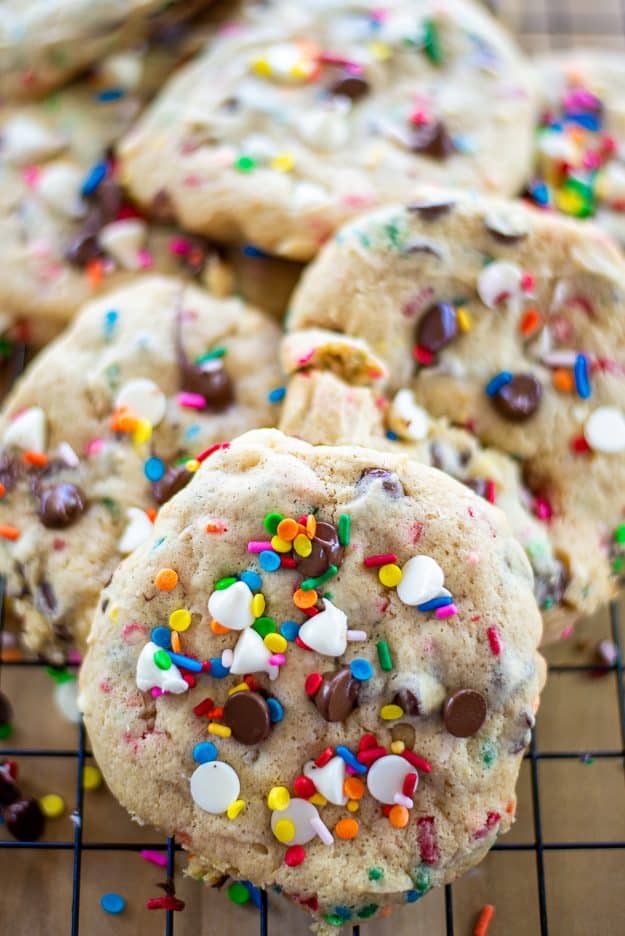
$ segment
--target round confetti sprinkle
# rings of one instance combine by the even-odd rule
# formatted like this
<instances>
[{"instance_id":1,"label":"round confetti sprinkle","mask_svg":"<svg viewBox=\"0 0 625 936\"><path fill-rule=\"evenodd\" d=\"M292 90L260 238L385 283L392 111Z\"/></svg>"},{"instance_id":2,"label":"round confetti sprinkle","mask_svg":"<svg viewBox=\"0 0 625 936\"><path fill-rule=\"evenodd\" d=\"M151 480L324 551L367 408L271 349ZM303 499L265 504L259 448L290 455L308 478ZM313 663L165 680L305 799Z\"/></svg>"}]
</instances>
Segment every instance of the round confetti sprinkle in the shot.
<instances>
[{"instance_id":1,"label":"round confetti sprinkle","mask_svg":"<svg viewBox=\"0 0 625 936\"><path fill-rule=\"evenodd\" d=\"M155 578L154 583L157 589L164 591L172 591L176 586L178 582L178 574L173 570L169 568L160 569Z\"/></svg>"},{"instance_id":2,"label":"round confetti sprinkle","mask_svg":"<svg viewBox=\"0 0 625 936\"><path fill-rule=\"evenodd\" d=\"M284 710L281 704L277 699L271 697L267 699L267 705L269 709L271 723L276 723L282 721L284 717Z\"/></svg>"},{"instance_id":3,"label":"round confetti sprinkle","mask_svg":"<svg viewBox=\"0 0 625 936\"><path fill-rule=\"evenodd\" d=\"M166 671L171 668L172 664L171 658L165 650L159 649L154 653L153 660L156 666L161 670Z\"/></svg>"},{"instance_id":4,"label":"round confetti sprinkle","mask_svg":"<svg viewBox=\"0 0 625 936\"><path fill-rule=\"evenodd\" d=\"M395 587L401 582L402 576L402 571L395 563L389 563L380 567L378 575L381 584L387 587Z\"/></svg>"},{"instance_id":5,"label":"round confetti sprinkle","mask_svg":"<svg viewBox=\"0 0 625 936\"><path fill-rule=\"evenodd\" d=\"M250 901L250 893L246 885L242 882L234 882L228 886L228 892L227 890L229 900L235 904L240 905L244 905Z\"/></svg>"},{"instance_id":6,"label":"round confetti sprinkle","mask_svg":"<svg viewBox=\"0 0 625 936\"><path fill-rule=\"evenodd\" d=\"M126 903L125 899L120 895L116 893L107 893L102 896L100 900L100 905L105 912L112 914L120 914L125 909Z\"/></svg>"},{"instance_id":7,"label":"round confetti sprinkle","mask_svg":"<svg viewBox=\"0 0 625 936\"><path fill-rule=\"evenodd\" d=\"M237 799L230 804L226 810L226 814L228 819L232 820L236 819L243 810L245 806L245 801L241 799Z\"/></svg>"},{"instance_id":8,"label":"round confetti sprinkle","mask_svg":"<svg viewBox=\"0 0 625 936\"><path fill-rule=\"evenodd\" d=\"M262 569L269 572L275 572L280 566L280 558L277 553L267 550L263 550L259 555L259 561Z\"/></svg>"},{"instance_id":9,"label":"round confetti sprinkle","mask_svg":"<svg viewBox=\"0 0 625 936\"><path fill-rule=\"evenodd\" d=\"M193 750L193 758L195 762L199 764L206 763L216 760L218 756L218 750L215 744L208 741L197 743Z\"/></svg>"},{"instance_id":10,"label":"round confetti sprinkle","mask_svg":"<svg viewBox=\"0 0 625 936\"><path fill-rule=\"evenodd\" d=\"M350 669L354 678L360 681L365 681L371 679L373 675L373 668L370 662L363 658L357 658L350 663Z\"/></svg>"},{"instance_id":11,"label":"round confetti sprinkle","mask_svg":"<svg viewBox=\"0 0 625 936\"><path fill-rule=\"evenodd\" d=\"M253 597L251 605L251 610L254 617L257 618L262 616L264 612L266 604L265 598L262 593L258 593Z\"/></svg>"},{"instance_id":12,"label":"round confetti sprinkle","mask_svg":"<svg viewBox=\"0 0 625 936\"><path fill-rule=\"evenodd\" d=\"M400 706L393 704L389 704L382 707L379 714L383 720L393 720L403 717L404 711Z\"/></svg>"},{"instance_id":13,"label":"round confetti sprinkle","mask_svg":"<svg viewBox=\"0 0 625 936\"><path fill-rule=\"evenodd\" d=\"M360 800L364 796L365 790L365 785L358 777L348 777L344 783L344 791L350 800Z\"/></svg>"},{"instance_id":14,"label":"round confetti sprinkle","mask_svg":"<svg viewBox=\"0 0 625 936\"><path fill-rule=\"evenodd\" d=\"M258 592L262 586L262 580L259 574L252 570L248 570L240 574L239 579L245 583L249 587L252 592Z\"/></svg>"},{"instance_id":15,"label":"round confetti sprinkle","mask_svg":"<svg viewBox=\"0 0 625 936\"><path fill-rule=\"evenodd\" d=\"M88 791L98 789L102 783L102 775L99 769L94 765L87 765L83 767L82 782L83 788Z\"/></svg>"},{"instance_id":16,"label":"round confetti sprinkle","mask_svg":"<svg viewBox=\"0 0 625 936\"><path fill-rule=\"evenodd\" d=\"M298 588L293 595L293 601L297 608L304 609L310 608L317 603L318 597L317 592L313 589L304 591L302 588Z\"/></svg>"},{"instance_id":17,"label":"round confetti sprinkle","mask_svg":"<svg viewBox=\"0 0 625 936\"><path fill-rule=\"evenodd\" d=\"M40 798L39 803L40 808L46 818L52 819L60 817L64 813L65 807L65 801L60 795L52 793L44 795Z\"/></svg>"},{"instance_id":18,"label":"round confetti sprinkle","mask_svg":"<svg viewBox=\"0 0 625 936\"><path fill-rule=\"evenodd\" d=\"M171 613L169 620L169 625L171 629L178 632L182 632L187 630L191 623L191 615L189 611L185 609L178 609Z\"/></svg>"},{"instance_id":19,"label":"round confetti sprinkle","mask_svg":"<svg viewBox=\"0 0 625 936\"><path fill-rule=\"evenodd\" d=\"M269 635L277 632L276 623L270 617L258 617L253 624L253 629L264 639Z\"/></svg>"},{"instance_id":20,"label":"round confetti sprinkle","mask_svg":"<svg viewBox=\"0 0 625 936\"><path fill-rule=\"evenodd\" d=\"M288 620L281 624L279 630L281 635L288 641L294 642L299 632L299 626L296 622Z\"/></svg>"},{"instance_id":21,"label":"round confetti sprinkle","mask_svg":"<svg viewBox=\"0 0 625 936\"><path fill-rule=\"evenodd\" d=\"M282 514L275 512L271 512L266 515L263 522L265 528L271 535L275 535L277 532L278 526L284 518Z\"/></svg>"},{"instance_id":22,"label":"round confetti sprinkle","mask_svg":"<svg viewBox=\"0 0 625 936\"><path fill-rule=\"evenodd\" d=\"M409 811L404 805L395 805L391 807L389 814L389 821L394 828L401 829L407 827L409 820Z\"/></svg>"},{"instance_id":23,"label":"round confetti sprinkle","mask_svg":"<svg viewBox=\"0 0 625 936\"><path fill-rule=\"evenodd\" d=\"M144 465L144 473L148 480L152 482L157 482L164 476L166 469L165 465L162 460L154 456L146 461Z\"/></svg>"},{"instance_id":24,"label":"round confetti sprinkle","mask_svg":"<svg viewBox=\"0 0 625 936\"><path fill-rule=\"evenodd\" d=\"M220 658L210 658L210 674L215 678L221 679L227 677L230 672L229 668L223 665Z\"/></svg>"},{"instance_id":25,"label":"round confetti sprinkle","mask_svg":"<svg viewBox=\"0 0 625 936\"><path fill-rule=\"evenodd\" d=\"M274 535L271 540L272 547L276 552L284 554L290 552L291 548L291 542L282 538L282 537L278 535Z\"/></svg>"},{"instance_id":26,"label":"round confetti sprinkle","mask_svg":"<svg viewBox=\"0 0 625 936\"><path fill-rule=\"evenodd\" d=\"M151 633L151 640L160 647L166 650L171 649L171 631L166 627L160 626L153 629Z\"/></svg>"},{"instance_id":27,"label":"round confetti sprinkle","mask_svg":"<svg viewBox=\"0 0 625 936\"><path fill-rule=\"evenodd\" d=\"M267 805L272 810L282 811L286 809L290 802L290 795L287 788L283 786L276 786L271 789L267 797Z\"/></svg>"},{"instance_id":28,"label":"round confetti sprinkle","mask_svg":"<svg viewBox=\"0 0 625 936\"><path fill-rule=\"evenodd\" d=\"M299 531L299 526L297 522L290 518L285 518L278 524L277 531L277 536L284 541L291 542L295 539Z\"/></svg>"},{"instance_id":29,"label":"round confetti sprinkle","mask_svg":"<svg viewBox=\"0 0 625 936\"><path fill-rule=\"evenodd\" d=\"M306 559L312 553L312 543L307 535L300 533L295 538L293 544L296 554Z\"/></svg>"},{"instance_id":30,"label":"round confetti sprinkle","mask_svg":"<svg viewBox=\"0 0 625 936\"><path fill-rule=\"evenodd\" d=\"M305 859L306 854L304 848L300 845L295 845L289 847L286 851L284 858L285 863L290 867L295 867L301 864Z\"/></svg>"},{"instance_id":31,"label":"round confetti sprinkle","mask_svg":"<svg viewBox=\"0 0 625 936\"><path fill-rule=\"evenodd\" d=\"M264 639L265 646L273 653L284 653L287 648L287 642L285 637L275 631L266 635Z\"/></svg>"},{"instance_id":32,"label":"round confetti sprinkle","mask_svg":"<svg viewBox=\"0 0 625 936\"><path fill-rule=\"evenodd\" d=\"M357 835L359 830L359 825L356 819L350 818L343 818L337 822L335 829L335 833L339 839L348 840L354 839Z\"/></svg>"}]
</instances>

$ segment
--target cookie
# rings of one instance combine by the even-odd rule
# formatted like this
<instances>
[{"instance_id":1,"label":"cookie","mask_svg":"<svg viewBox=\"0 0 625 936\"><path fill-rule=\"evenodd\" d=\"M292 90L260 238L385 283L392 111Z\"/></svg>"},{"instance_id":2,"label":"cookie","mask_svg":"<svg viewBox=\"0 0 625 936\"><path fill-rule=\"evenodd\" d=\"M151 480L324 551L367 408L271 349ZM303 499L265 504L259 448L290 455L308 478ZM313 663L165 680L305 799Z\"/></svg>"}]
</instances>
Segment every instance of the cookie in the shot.
<instances>
[{"instance_id":1,"label":"cookie","mask_svg":"<svg viewBox=\"0 0 625 936\"><path fill-rule=\"evenodd\" d=\"M246 434L205 461L191 483L160 511L152 537L121 565L102 595L81 674L80 703L96 758L114 794L136 819L173 832L193 857L191 872L211 883L227 873L265 887L274 886L313 912L323 932L346 922L360 923L386 908L412 901L474 866L514 819L514 785L544 677L544 663L536 650L541 628L529 564L501 512L452 479L409 458L357 447L313 447L269 429Z\"/></svg>"},{"instance_id":2,"label":"cookie","mask_svg":"<svg viewBox=\"0 0 625 936\"><path fill-rule=\"evenodd\" d=\"M136 43L174 28L206 5L209 0L176 0L172 3L158 0L75 0L3 0L0 4L0 97L10 99L39 96L71 79L75 75L113 52L129 48Z\"/></svg>"},{"instance_id":3,"label":"cookie","mask_svg":"<svg viewBox=\"0 0 625 936\"><path fill-rule=\"evenodd\" d=\"M443 8L432 0L342 3L331 0L314 0L305 4L275 2L246 6L244 20L174 78L118 148L125 183L145 210L166 199L177 221L186 229L225 241L248 240L266 252L307 261L342 222L380 202L406 197L420 180L434 179L502 193L516 193L525 182L530 167L535 99L532 74L514 43L486 11L468 2L453 0Z\"/></svg>"},{"instance_id":4,"label":"cookie","mask_svg":"<svg viewBox=\"0 0 625 936\"><path fill-rule=\"evenodd\" d=\"M528 195L538 206L557 210L581 219L592 217L621 244L625 246L625 167L623 163L625 144L625 110L622 103L625 93L625 61L622 54L613 51L584 49L549 54L539 58L536 63L540 80L542 115L536 139L536 174L528 188Z\"/></svg>"},{"instance_id":5,"label":"cookie","mask_svg":"<svg viewBox=\"0 0 625 936\"><path fill-rule=\"evenodd\" d=\"M236 299L219 300L175 278L148 276L87 305L66 332L35 359L4 405L0 418L0 480L3 494L0 504L0 569L8 578L8 593L23 620L26 644L49 654L83 644L98 597L121 557L151 534L153 513L172 493L187 482L197 464L192 458L206 449L254 427L273 424L280 409L269 400L270 391L281 382L277 358L279 329L271 320Z\"/></svg>"},{"instance_id":6,"label":"cookie","mask_svg":"<svg viewBox=\"0 0 625 936\"><path fill-rule=\"evenodd\" d=\"M569 618L593 612L614 594L623 561L625 494L625 263L608 238L596 227L545 214L516 203L429 189L406 207L391 206L345 227L304 275L292 304L291 329L315 329L308 353L303 350L307 335L300 334L295 369L308 367L315 358L314 346L325 329L342 333L332 339L345 345L351 337L361 342L357 360L368 360L361 346L384 363L387 375L380 379L388 395L411 388L417 401L434 417L447 417L453 425L469 427L479 440L518 459L524 482L547 520L554 554L567 570L567 583L560 603ZM561 631L559 614L544 636L551 640Z\"/></svg>"}]
</instances>

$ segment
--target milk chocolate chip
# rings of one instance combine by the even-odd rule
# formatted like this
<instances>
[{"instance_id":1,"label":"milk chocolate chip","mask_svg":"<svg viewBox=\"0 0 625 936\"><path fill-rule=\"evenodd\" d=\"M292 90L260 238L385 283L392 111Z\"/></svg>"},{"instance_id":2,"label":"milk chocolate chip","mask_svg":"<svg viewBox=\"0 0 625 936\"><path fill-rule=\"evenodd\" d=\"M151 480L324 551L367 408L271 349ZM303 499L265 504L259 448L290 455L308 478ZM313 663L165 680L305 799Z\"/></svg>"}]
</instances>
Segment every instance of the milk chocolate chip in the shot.
<instances>
[{"instance_id":1,"label":"milk chocolate chip","mask_svg":"<svg viewBox=\"0 0 625 936\"><path fill-rule=\"evenodd\" d=\"M10 804L4 811L3 816L7 829L18 841L37 841L43 833L45 824L44 816L36 799L29 798L18 800Z\"/></svg>"},{"instance_id":2,"label":"milk chocolate chip","mask_svg":"<svg viewBox=\"0 0 625 936\"><path fill-rule=\"evenodd\" d=\"M194 474L188 470L185 465L170 467L159 481L152 483L151 490L156 501L160 504L164 503L185 487Z\"/></svg>"},{"instance_id":3,"label":"milk chocolate chip","mask_svg":"<svg viewBox=\"0 0 625 936\"><path fill-rule=\"evenodd\" d=\"M453 735L460 738L465 738L475 735L483 725L487 712L487 706L485 698L479 692L469 689L463 689L456 692L446 700L443 712L443 720L448 731Z\"/></svg>"},{"instance_id":4,"label":"milk chocolate chip","mask_svg":"<svg viewBox=\"0 0 625 936\"><path fill-rule=\"evenodd\" d=\"M438 302L429 306L419 322L417 333L417 344L428 351L436 353L452 342L458 333L457 313L455 308L452 304L445 302Z\"/></svg>"},{"instance_id":5,"label":"milk chocolate chip","mask_svg":"<svg viewBox=\"0 0 625 936\"><path fill-rule=\"evenodd\" d=\"M374 481L381 480L383 491L393 499L405 496L405 492L402 484L398 476L393 472L379 468L370 468L364 470L356 486L359 493L366 493Z\"/></svg>"},{"instance_id":6,"label":"milk chocolate chip","mask_svg":"<svg viewBox=\"0 0 625 936\"><path fill-rule=\"evenodd\" d=\"M442 121L437 121L430 124L425 124L413 130L410 141L410 147L413 152L430 156L439 160L443 160L450 156L455 150L454 142Z\"/></svg>"},{"instance_id":7,"label":"milk chocolate chip","mask_svg":"<svg viewBox=\"0 0 625 936\"><path fill-rule=\"evenodd\" d=\"M356 75L352 75L347 71L339 77L329 89L332 94L346 97L353 101L359 100L369 92L370 86L368 82L363 78Z\"/></svg>"},{"instance_id":8,"label":"milk chocolate chip","mask_svg":"<svg viewBox=\"0 0 625 936\"><path fill-rule=\"evenodd\" d=\"M84 494L76 485L64 482L45 489L41 495L39 513L41 521L45 527L55 529L65 528L75 523L84 512L86 508L86 500Z\"/></svg>"},{"instance_id":9,"label":"milk chocolate chip","mask_svg":"<svg viewBox=\"0 0 625 936\"><path fill-rule=\"evenodd\" d=\"M181 390L201 395L205 401L205 408L218 412L224 410L233 402L234 396L233 384L221 358L210 359L200 366L191 361L185 351L182 339L182 330L181 313L178 313L176 321L175 343L180 377Z\"/></svg>"},{"instance_id":10,"label":"milk chocolate chip","mask_svg":"<svg viewBox=\"0 0 625 936\"><path fill-rule=\"evenodd\" d=\"M542 384L531 374L518 374L502 386L492 398L494 405L502 416L510 420L519 422L530 418L537 410L540 404L542 396Z\"/></svg>"},{"instance_id":11,"label":"milk chocolate chip","mask_svg":"<svg viewBox=\"0 0 625 936\"><path fill-rule=\"evenodd\" d=\"M224 706L223 720L226 725L231 728L232 736L241 743L248 745L252 745L264 740L269 736L271 729L270 711L266 701L259 693L250 691L239 691L229 696Z\"/></svg>"},{"instance_id":12,"label":"milk chocolate chip","mask_svg":"<svg viewBox=\"0 0 625 936\"><path fill-rule=\"evenodd\" d=\"M316 526L316 532L311 542L312 550L309 556L300 558L298 562L298 571L304 576L313 578L323 574L332 564L338 567L342 564L344 550L340 543L337 530L332 524L325 522L318 522Z\"/></svg>"},{"instance_id":13,"label":"milk chocolate chip","mask_svg":"<svg viewBox=\"0 0 625 936\"><path fill-rule=\"evenodd\" d=\"M323 682L313 698L314 703L324 719L329 722L343 722L356 706L358 701L359 682L353 678L350 669L346 667L334 672L323 673Z\"/></svg>"}]
</instances>

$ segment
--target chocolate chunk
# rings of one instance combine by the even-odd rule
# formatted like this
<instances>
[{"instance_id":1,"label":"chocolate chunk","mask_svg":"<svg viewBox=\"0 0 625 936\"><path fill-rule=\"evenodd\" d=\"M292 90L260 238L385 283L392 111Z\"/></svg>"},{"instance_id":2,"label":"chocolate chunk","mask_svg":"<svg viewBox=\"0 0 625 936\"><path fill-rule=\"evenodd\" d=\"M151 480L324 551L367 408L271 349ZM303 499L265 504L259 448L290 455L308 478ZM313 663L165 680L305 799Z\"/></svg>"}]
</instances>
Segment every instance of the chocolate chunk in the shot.
<instances>
[{"instance_id":1,"label":"chocolate chunk","mask_svg":"<svg viewBox=\"0 0 625 936\"><path fill-rule=\"evenodd\" d=\"M106 176L89 197L89 210L78 232L71 241L66 251L67 260L77 266L84 266L90 261L103 255L103 251L99 244L98 235L102 228L116 218L122 205L122 190L118 183L112 178Z\"/></svg>"},{"instance_id":2,"label":"chocolate chunk","mask_svg":"<svg viewBox=\"0 0 625 936\"><path fill-rule=\"evenodd\" d=\"M364 470L356 486L358 492L362 494L366 493L369 489L374 481L381 480L384 492L394 499L405 496L405 492L402 484L396 473L380 468L370 468Z\"/></svg>"},{"instance_id":3,"label":"chocolate chunk","mask_svg":"<svg viewBox=\"0 0 625 936\"><path fill-rule=\"evenodd\" d=\"M44 816L36 799L30 798L16 800L4 809L3 816L7 829L18 841L37 841L43 833L45 824Z\"/></svg>"},{"instance_id":4,"label":"chocolate chunk","mask_svg":"<svg viewBox=\"0 0 625 936\"><path fill-rule=\"evenodd\" d=\"M64 482L45 489L41 495L39 513L41 521L45 527L55 529L65 528L75 523L84 512L86 508L86 500L84 494L76 485Z\"/></svg>"},{"instance_id":5,"label":"chocolate chunk","mask_svg":"<svg viewBox=\"0 0 625 936\"><path fill-rule=\"evenodd\" d=\"M359 682L353 678L350 668L346 667L334 672L323 673L323 682L315 695L313 700L319 712L327 722L341 722L345 720L358 703Z\"/></svg>"},{"instance_id":6,"label":"chocolate chunk","mask_svg":"<svg viewBox=\"0 0 625 936\"><path fill-rule=\"evenodd\" d=\"M407 689L400 689L395 695L393 699L393 704L397 705L402 708L405 714L412 716L419 716L421 713L421 706L420 701L416 695L411 691Z\"/></svg>"},{"instance_id":7,"label":"chocolate chunk","mask_svg":"<svg viewBox=\"0 0 625 936\"><path fill-rule=\"evenodd\" d=\"M453 735L460 738L465 738L475 735L483 725L487 712L487 706L486 701L482 694L474 690L468 689L463 689L456 692L446 700L443 712L443 720L448 731Z\"/></svg>"},{"instance_id":8,"label":"chocolate chunk","mask_svg":"<svg viewBox=\"0 0 625 936\"><path fill-rule=\"evenodd\" d=\"M188 470L185 465L178 465L168 469L159 481L152 483L151 488L152 493L157 503L162 504L166 502L177 493L185 487L187 483L191 480L193 473Z\"/></svg>"},{"instance_id":9,"label":"chocolate chunk","mask_svg":"<svg viewBox=\"0 0 625 936\"><path fill-rule=\"evenodd\" d=\"M542 384L531 374L518 374L500 388L498 392L491 398L499 413L507 419L514 421L523 421L531 417L539 407L542 396Z\"/></svg>"},{"instance_id":10,"label":"chocolate chunk","mask_svg":"<svg viewBox=\"0 0 625 936\"><path fill-rule=\"evenodd\" d=\"M542 609L553 607L561 602L569 582L569 576L567 571L563 564L558 562L557 567L552 575L540 574L535 574L535 582L534 589L537 602Z\"/></svg>"},{"instance_id":11,"label":"chocolate chunk","mask_svg":"<svg viewBox=\"0 0 625 936\"><path fill-rule=\"evenodd\" d=\"M410 139L410 148L412 152L427 155L439 160L444 160L452 154L455 150L454 142L442 121L437 121L430 124L425 124L413 130Z\"/></svg>"},{"instance_id":12,"label":"chocolate chunk","mask_svg":"<svg viewBox=\"0 0 625 936\"><path fill-rule=\"evenodd\" d=\"M358 100L367 95L370 89L370 85L364 78L351 74L346 71L331 85L329 89L332 94L346 97L353 101Z\"/></svg>"},{"instance_id":13,"label":"chocolate chunk","mask_svg":"<svg viewBox=\"0 0 625 936\"><path fill-rule=\"evenodd\" d=\"M37 594L41 600L40 602L43 606L45 613L49 616L55 613L57 605L56 595L52 586L47 580L43 580L37 587Z\"/></svg>"},{"instance_id":14,"label":"chocolate chunk","mask_svg":"<svg viewBox=\"0 0 625 936\"><path fill-rule=\"evenodd\" d=\"M429 306L419 322L417 332L417 342L419 346L433 353L440 351L454 340L458 334L458 326L456 309L452 304L445 302L438 302Z\"/></svg>"},{"instance_id":15,"label":"chocolate chunk","mask_svg":"<svg viewBox=\"0 0 625 936\"><path fill-rule=\"evenodd\" d=\"M11 704L8 698L4 692L0 691L0 727L11 723L13 715L13 712Z\"/></svg>"},{"instance_id":16,"label":"chocolate chunk","mask_svg":"<svg viewBox=\"0 0 625 936\"><path fill-rule=\"evenodd\" d=\"M173 202L169 193L166 189L159 189L152 198L149 211L150 215L156 220L165 223L171 223L175 221L175 214Z\"/></svg>"},{"instance_id":17,"label":"chocolate chunk","mask_svg":"<svg viewBox=\"0 0 625 936\"><path fill-rule=\"evenodd\" d=\"M408 723L399 723L392 726L391 733L392 741L399 741L403 742L406 748L410 750L414 748L416 737L416 732L414 727Z\"/></svg>"},{"instance_id":18,"label":"chocolate chunk","mask_svg":"<svg viewBox=\"0 0 625 936\"><path fill-rule=\"evenodd\" d=\"M447 199L433 199L418 203L412 203L407 206L408 211L414 213L418 213L424 220L431 221L450 213L455 206L455 202Z\"/></svg>"},{"instance_id":19,"label":"chocolate chunk","mask_svg":"<svg viewBox=\"0 0 625 936\"><path fill-rule=\"evenodd\" d=\"M180 378L180 384L182 390L200 395L206 400L206 409L219 412L227 408L234 401L234 388L230 377L221 358L212 359L199 366L192 362L186 354L182 339L182 316L180 311L176 318L175 342Z\"/></svg>"},{"instance_id":20,"label":"chocolate chunk","mask_svg":"<svg viewBox=\"0 0 625 936\"><path fill-rule=\"evenodd\" d=\"M229 696L224 706L223 721L230 728L235 739L243 744L250 745L258 743L269 736L271 729L270 711L266 701L260 693L249 691L239 691Z\"/></svg>"},{"instance_id":21,"label":"chocolate chunk","mask_svg":"<svg viewBox=\"0 0 625 936\"><path fill-rule=\"evenodd\" d=\"M305 577L316 577L322 574L332 565L340 567L343 559L344 550L340 543L337 530L332 524L325 522L317 522L316 531L311 543L312 551L308 557L298 557L298 571Z\"/></svg>"}]
</instances>

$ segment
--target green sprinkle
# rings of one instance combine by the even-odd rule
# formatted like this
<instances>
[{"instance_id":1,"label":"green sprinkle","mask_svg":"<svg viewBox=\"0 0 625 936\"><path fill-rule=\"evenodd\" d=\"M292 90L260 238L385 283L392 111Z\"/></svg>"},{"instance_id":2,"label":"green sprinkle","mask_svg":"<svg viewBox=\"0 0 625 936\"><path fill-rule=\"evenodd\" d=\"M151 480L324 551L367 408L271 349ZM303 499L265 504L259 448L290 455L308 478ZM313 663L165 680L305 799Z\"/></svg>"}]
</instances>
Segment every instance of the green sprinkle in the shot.
<instances>
[{"instance_id":1,"label":"green sprinkle","mask_svg":"<svg viewBox=\"0 0 625 936\"><path fill-rule=\"evenodd\" d=\"M235 162L234 166L239 172L246 173L253 171L257 167L257 162L253 157L242 155Z\"/></svg>"},{"instance_id":2,"label":"green sprinkle","mask_svg":"<svg viewBox=\"0 0 625 936\"><path fill-rule=\"evenodd\" d=\"M300 585L301 590L306 591L315 589L333 576L337 574L338 570L337 566L331 564L326 571L317 577L306 579Z\"/></svg>"},{"instance_id":3,"label":"green sprinkle","mask_svg":"<svg viewBox=\"0 0 625 936\"><path fill-rule=\"evenodd\" d=\"M5 337L0 337L0 357L4 359L8 358L11 354L13 349L13 344Z\"/></svg>"},{"instance_id":4,"label":"green sprinkle","mask_svg":"<svg viewBox=\"0 0 625 936\"><path fill-rule=\"evenodd\" d=\"M333 593L328 591L323 593L322 597L328 600L332 601L333 599Z\"/></svg>"},{"instance_id":5,"label":"green sprinkle","mask_svg":"<svg viewBox=\"0 0 625 936\"><path fill-rule=\"evenodd\" d=\"M433 19L425 19L423 26L423 45L424 51L428 59L435 65L440 65L443 61L443 55L438 27Z\"/></svg>"},{"instance_id":6,"label":"green sprinkle","mask_svg":"<svg viewBox=\"0 0 625 936\"><path fill-rule=\"evenodd\" d=\"M253 625L253 629L264 639L268 634L277 632L277 627L275 622L271 618L263 616L256 619Z\"/></svg>"},{"instance_id":7,"label":"green sprinkle","mask_svg":"<svg viewBox=\"0 0 625 936\"><path fill-rule=\"evenodd\" d=\"M350 516L346 514L342 514L339 519L338 530L339 541L342 546L347 546L350 542L350 532L351 520Z\"/></svg>"},{"instance_id":8,"label":"green sprinkle","mask_svg":"<svg viewBox=\"0 0 625 936\"><path fill-rule=\"evenodd\" d=\"M59 668L51 666L47 666L47 673L58 685L75 680L75 675L65 668Z\"/></svg>"},{"instance_id":9,"label":"green sprinkle","mask_svg":"<svg viewBox=\"0 0 625 936\"><path fill-rule=\"evenodd\" d=\"M357 916L362 919L366 919L371 917L375 915L379 909L379 905L375 904L366 905L357 911Z\"/></svg>"},{"instance_id":10,"label":"green sprinkle","mask_svg":"<svg viewBox=\"0 0 625 936\"><path fill-rule=\"evenodd\" d=\"M416 890L423 894L431 887L431 874L429 869L425 866L421 866L416 869L413 878L413 880Z\"/></svg>"},{"instance_id":11,"label":"green sprinkle","mask_svg":"<svg viewBox=\"0 0 625 936\"><path fill-rule=\"evenodd\" d=\"M120 379L120 367L116 364L110 364L105 370L105 375L110 390L115 391L119 387Z\"/></svg>"},{"instance_id":12,"label":"green sprinkle","mask_svg":"<svg viewBox=\"0 0 625 936\"><path fill-rule=\"evenodd\" d=\"M373 867L368 870L368 876L369 880L374 881L382 880L384 877L384 870L378 867Z\"/></svg>"},{"instance_id":13,"label":"green sprinkle","mask_svg":"<svg viewBox=\"0 0 625 936\"><path fill-rule=\"evenodd\" d=\"M342 926L345 921L339 916L335 914L328 914L324 916L324 920L328 923L333 926Z\"/></svg>"},{"instance_id":14,"label":"green sprinkle","mask_svg":"<svg viewBox=\"0 0 625 936\"><path fill-rule=\"evenodd\" d=\"M11 723L6 723L0 726L0 739L4 740L10 738L13 732L13 727Z\"/></svg>"},{"instance_id":15,"label":"green sprinkle","mask_svg":"<svg viewBox=\"0 0 625 936\"><path fill-rule=\"evenodd\" d=\"M264 527L272 536L277 534L277 528L280 522L284 519L283 515L277 512L271 512L264 517Z\"/></svg>"},{"instance_id":16,"label":"green sprinkle","mask_svg":"<svg viewBox=\"0 0 625 936\"><path fill-rule=\"evenodd\" d=\"M617 526L614 532L614 542L621 544L625 544L625 524L621 524Z\"/></svg>"},{"instance_id":17,"label":"green sprinkle","mask_svg":"<svg viewBox=\"0 0 625 936\"><path fill-rule=\"evenodd\" d=\"M393 663L389 647L387 641L382 640L377 642L377 649L380 666L382 670L388 672L393 669Z\"/></svg>"},{"instance_id":18,"label":"green sprinkle","mask_svg":"<svg viewBox=\"0 0 625 936\"><path fill-rule=\"evenodd\" d=\"M397 248L401 245L401 232L397 223L393 222L389 222L385 227L385 232L392 247Z\"/></svg>"},{"instance_id":19,"label":"green sprinkle","mask_svg":"<svg viewBox=\"0 0 625 936\"><path fill-rule=\"evenodd\" d=\"M244 905L250 901L250 894L248 889L244 883L240 882L234 882L229 885L227 893L230 901L238 905Z\"/></svg>"},{"instance_id":20,"label":"green sprinkle","mask_svg":"<svg viewBox=\"0 0 625 936\"><path fill-rule=\"evenodd\" d=\"M227 351L226 347L219 347L209 351L200 356L195 360L195 364L199 366L211 360L222 358L226 355Z\"/></svg>"},{"instance_id":21,"label":"green sprinkle","mask_svg":"<svg viewBox=\"0 0 625 936\"><path fill-rule=\"evenodd\" d=\"M156 666L161 669L167 671L172 665L171 659L164 649L158 649L154 654L153 660Z\"/></svg>"},{"instance_id":22,"label":"green sprinkle","mask_svg":"<svg viewBox=\"0 0 625 936\"><path fill-rule=\"evenodd\" d=\"M625 567L625 556L620 556L615 558L612 564L612 569L615 574L619 574L622 573Z\"/></svg>"},{"instance_id":23,"label":"green sprinkle","mask_svg":"<svg viewBox=\"0 0 625 936\"><path fill-rule=\"evenodd\" d=\"M491 740L487 739L482 746L482 757L484 765L488 768L491 767L497 758L497 749L495 744Z\"/></svg>"},{"instance_id":24,"label":"green sprinkle","mask_svg":"<svg viewBox=\"0 0 625 936\"><path fill-rule=\"evenodd\" d=\"M232 576L228 576L221 579L215 584L215 590L224 590L228 588L237 582L237 578Z\"/></svg>"},{"instance_id":25,"label":"green sprinkle","mask_svg":"<svg viewBox=\"0 0 625 936\"><path fill-rule=\"evenodd\" d=\"M106 497L101 500L102 505L109 511L111 515L113 520L116 521L120 519L121 515L119 504L111 498Z\"/></svg>"}]
</instances>

